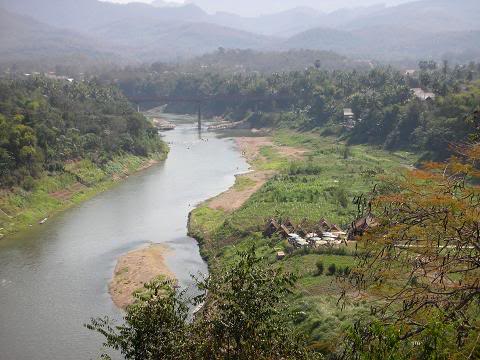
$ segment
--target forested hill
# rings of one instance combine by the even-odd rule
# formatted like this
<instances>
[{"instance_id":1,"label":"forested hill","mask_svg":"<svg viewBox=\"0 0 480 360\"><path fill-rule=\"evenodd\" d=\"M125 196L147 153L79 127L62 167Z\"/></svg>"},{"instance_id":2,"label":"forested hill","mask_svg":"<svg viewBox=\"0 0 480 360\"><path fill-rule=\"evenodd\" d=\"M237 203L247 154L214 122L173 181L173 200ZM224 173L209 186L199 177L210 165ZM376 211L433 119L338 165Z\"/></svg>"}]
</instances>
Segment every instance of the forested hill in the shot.
<instances>
[{"instance_id":1,"label":"forested hill","mask_svg":"<svg viewBox=\"0 0 480 360\"><path fill-rule=\"evenodd\" d=\"M153 153L164 151L164 144L160 139L155 128L140 114L136 112L117 88L108 86L101 86L94 81L82 82L49 79L40 77L15 80L0 79L0 185L4 187L20 184L27 186L45 171L57 171L62 170L66 162L84 159L88 159L101 166L116 155L127 153L142 156L147 156Z\"/></svg>"}]
</instances>

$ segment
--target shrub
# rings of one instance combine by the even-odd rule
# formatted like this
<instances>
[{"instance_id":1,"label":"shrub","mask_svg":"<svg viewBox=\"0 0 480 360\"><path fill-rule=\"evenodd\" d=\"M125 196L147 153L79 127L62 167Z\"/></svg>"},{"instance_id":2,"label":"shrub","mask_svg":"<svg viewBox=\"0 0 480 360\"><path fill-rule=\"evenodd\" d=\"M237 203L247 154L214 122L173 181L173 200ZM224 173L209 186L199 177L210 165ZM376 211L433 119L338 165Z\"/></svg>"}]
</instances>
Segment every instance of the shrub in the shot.
<instances>
[{"instance_id":1,"label":"shrub","mask_svg":"<svg viewBox=\"0 0 480 360\"><path fill-rule=\"evenodd\" d=\"M316 268L317 268L316 272L316 276L322 275L324 271L324 266L322 261L320 260L319 259L316 263Z\"/></svg>"},{"instance_id":2,"label":"shrub","mask_svg":"<svg viewBox=\"0 0 480 360\"><path fill-rule=\"evenodd\" d=\"M35 186L35 182L32 176L27 176L23 179L22 184L22 188L26 190L27 191L31 191L33 190Z\"/></svg>"},{"instance_id":3,"label":"shrub","mask_svg":"<svg viewBox=\"0 0 480 360\"><path fill-rule=\"evenodd\" d=\"M331 276L335 275L337 270L336 265L337 264L333 263L328 267L328 275L332 275Z\"/></svg>"},{"instance_id":4,"label":"shrub","mask_svg":"<svg viewBox=\"0 0 480 360\"><path fill-rule=\"evenodd\" d=\"M335 255L342 256L351 256L352 254L348 251L346 247L329 247L323 246L318 248L313 251L317 254Z\"/></svg>"}]
</instances>

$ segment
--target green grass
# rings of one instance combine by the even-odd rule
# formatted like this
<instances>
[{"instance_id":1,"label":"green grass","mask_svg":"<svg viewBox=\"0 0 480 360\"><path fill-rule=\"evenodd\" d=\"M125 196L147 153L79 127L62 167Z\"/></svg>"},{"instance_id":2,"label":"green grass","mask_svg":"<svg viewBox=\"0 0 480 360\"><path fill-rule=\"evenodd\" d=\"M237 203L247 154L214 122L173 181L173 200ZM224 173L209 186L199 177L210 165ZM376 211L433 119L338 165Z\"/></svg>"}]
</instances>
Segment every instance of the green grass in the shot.
<instances>
[{"instance_id":1,"label":"green grass","mask_svg":"<svg viewBox=\"0 0 480 360\"><path fill-rule=\"evenodd\" d=\"M265 146L260 149L260 157L255 161L253 165L255 169L262 170L280 170L284 168L288 163L288 159L283 157L278 154L274 147L270 146Z\"/></svg>"},{"instance_id":2,"label":"green grass","mask_svg":"<svg viewBox=\"0 0 480 360\"><path fill-rule=\"evenodd\" d=\"M238 191L243 191L251 188L256 184L255 181L247 177L243 176L237 176L236 179L234 186L234 189Z\"/></svg>"},{"instance_id":3,"label":"green grass","mask_svg":"<svg viewBox=\"0 0 480 360\"><path fill-rule=\"evenodd\" d=\"M380 176L399 172L417 161L413 154L405 153L391 153L368 146L347 146L333 137L320 136L316 133L300 133L284 130L275 133L273 141L277 145L303 148L307 151L303 160L284 158L272 146L261 148L261 156L252 164L256 170L276 170L278 174L270 180L239 209L230 213L210 209L205 205L192 212L190 222L191 235L201 238L202 254L208 259L211 271L220 271L234 260L238 250L244 250L252 246L256 247L257 254L270 263L298 276L298 294L291 299L291 309L301 314L296 324L300 330L310 335L312 345L323 351L328 351L341 331L361 314L368 312L368 307L363 299L347 305L343 310L337 304L341 291L341 285L335 276L327 275L329 266L334 263L337 268L351 268L355 265L354 248L347 249L344 255L307 251L295 251L280 262L276 260L276 250L288 249L288 243L280 238L264 239L261 234L267 221L272 218L291 220L295 223L313 224L323 217L346 228L356 217L357 209L352 200L357 196L369 192L381 181ZM323 262L324 274L316 276L317 261Z\"/></svg>"},{"instance_id":4,"label":"green grass","mask_svg":"<svg viewBox=\"0 0 480 360\"><path fill-rule=\"evenodd\" d=\"M238 242L252 233L263 231L266 221L272 218L289 219L296 223L313 224L323 218L344 227L348 226L357 214L357 208L353 201L355 197L369 192L380 182L379 175L392 174L415 162L413 155L406 153L392 153L366 146L350 146L346 151L346 145L335 138L322 136L315 133L300 133L283 130L275 133L273 141L278 145L300 147L308 151L303 160L291 160L276 152L275 147L264 147L254 165L256 169L275 169L279 173L270 180L239 209L229 214L218 212L210 213L202 207L191 214L191 222L197 229L207 227L210 241L206 242L203 250L208 255L213 255L227 245ZM243 188L249 186L248 179L238 177L236 187Z\"/></svg>"},{"instance_id":5,"label":"green grass","mask_svg":"<svg viewBox=\"0 0 480 360\"><path fill-rule=\"evenodd\" d=\"M89 160L82 160L78 162L67 164L64 172L45 174L35 181L33 190L27 191L21 188L16 188L0 191L0 237L11 235L32 226L37 225L41 219L52 216L58 212L81 202L111 187L120 179L129 174L136 172L148 163L152 159L129 155L116 157L102 167L97 166ZM61 197L51 195L56 192L66 192L67 196ZM165 155L155 155L160 161Z\"/></svg>"}]
</instances>

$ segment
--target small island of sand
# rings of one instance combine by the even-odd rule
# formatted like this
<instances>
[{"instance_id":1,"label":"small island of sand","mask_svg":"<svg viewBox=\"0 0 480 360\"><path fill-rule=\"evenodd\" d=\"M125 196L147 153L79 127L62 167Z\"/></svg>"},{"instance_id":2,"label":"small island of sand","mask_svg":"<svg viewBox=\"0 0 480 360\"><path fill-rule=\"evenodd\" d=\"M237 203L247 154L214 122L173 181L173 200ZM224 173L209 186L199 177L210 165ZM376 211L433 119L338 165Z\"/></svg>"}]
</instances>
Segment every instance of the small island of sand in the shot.
<instances>
[{"instance_id":1,"label":"small island of sand","mask_svg":"<svg viewBox=\"0 0 480 360\"><path fill-rule=\"evenodd\" d=\"M163 275L169 278L174 278L173 274L168 268L165 263L165 256L171 251L168 246L160 244L154 244L128 253L119 258L115 269L113 278L109 284L109 292L115 305L123 309L134 302L134 298L132 295L135 290L142 288L144 284L158 276Z\"/></svg>"}]
</instances>

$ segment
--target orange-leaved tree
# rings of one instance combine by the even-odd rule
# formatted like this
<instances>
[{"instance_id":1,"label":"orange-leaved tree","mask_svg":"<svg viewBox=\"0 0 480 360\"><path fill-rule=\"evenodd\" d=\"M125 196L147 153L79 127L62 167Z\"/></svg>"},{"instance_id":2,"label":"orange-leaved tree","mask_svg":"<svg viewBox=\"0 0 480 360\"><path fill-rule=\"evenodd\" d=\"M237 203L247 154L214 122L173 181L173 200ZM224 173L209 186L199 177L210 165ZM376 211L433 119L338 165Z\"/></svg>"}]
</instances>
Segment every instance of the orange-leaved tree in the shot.
<instances>
[{"instance_id":1,"label":"orange-leaved tree","mask_svg":"<svg viewBox=\"0 0 480 360\"><path fill-rule=\"evenodd\" d=\"M480 358L480 157L480 143L455 148L457 154L445 163L427 163L420 169L410 170L400 179L388 180L382 191L376 190L368 207L371 216L375 216L377 226L368 230L359 241L358 265L350 274L349 283L363 294L368 294L373 298L371 319L355 326L350 330L344 357L355 359L421 359Z\"/></svg>"}]
</instances>

